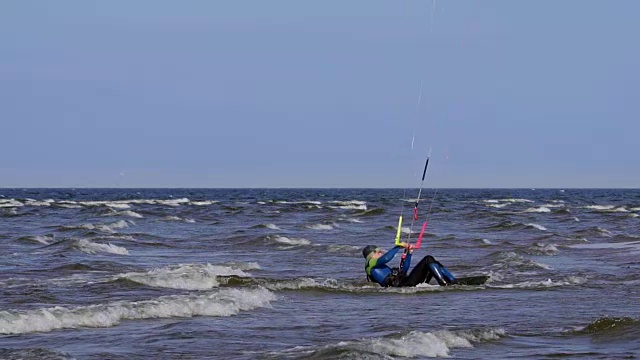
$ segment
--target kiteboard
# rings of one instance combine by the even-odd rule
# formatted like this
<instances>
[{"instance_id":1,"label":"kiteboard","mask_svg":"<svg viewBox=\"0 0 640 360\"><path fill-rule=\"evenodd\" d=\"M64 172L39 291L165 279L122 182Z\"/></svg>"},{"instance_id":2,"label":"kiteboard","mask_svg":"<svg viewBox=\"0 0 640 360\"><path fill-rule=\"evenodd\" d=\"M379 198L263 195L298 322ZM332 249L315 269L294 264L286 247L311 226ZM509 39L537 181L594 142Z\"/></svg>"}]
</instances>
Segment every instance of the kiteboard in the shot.
<instances>
[{"instance_id":1,"label":"kiteboard","mask_svg":"<svg viewBox=\"0 0 640 360\"><path fill-rule=\"evenodd\" d=\"M480 276L459 277L456 278L456 281L455 285L472 285L470 286L479 285L483 285L490 277L486 275L478 275Z\"/></svg>"}]
</instances>

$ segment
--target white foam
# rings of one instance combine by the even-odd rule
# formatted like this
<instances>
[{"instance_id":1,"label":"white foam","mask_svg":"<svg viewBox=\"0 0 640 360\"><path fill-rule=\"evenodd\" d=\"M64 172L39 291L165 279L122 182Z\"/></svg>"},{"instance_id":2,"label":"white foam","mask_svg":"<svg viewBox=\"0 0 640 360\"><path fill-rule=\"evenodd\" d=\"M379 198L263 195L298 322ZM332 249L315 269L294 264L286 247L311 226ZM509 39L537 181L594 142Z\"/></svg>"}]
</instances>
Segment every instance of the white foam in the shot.
<instances>
[{"instance_id":1,"label":"white foam","mask_svg":"<svg viewBox=\"0 0 640 360\"><path fill-rule=\"evenodd\" d=\"M28 199L25 203L24 205L29 206L51 206L51 204L55 201L51 199L50 199L42 201L38 201L33 199Z\"/></svg>"},{"instance_id":2,"label":"white foam","mask_svg":"<svg viewBox=\"0 0 640 360\"><path fill-rule=\"evenodd\" d=\"M508 203L533 203L534 201L526 199L518 199L510 198L507 198L503 199L497 199L483 200L484 202L491 203L507 202Z\"/></svg>"},{"instance_id":3,"label":"white foam","mask_svg":"<svg viewBox=\"0 0 640 360\"><path fill-rule=\"evenodd\" d=\"M14 199L0 199L0 208L11 207L21 207L25 205L21 202Z\"/></svg>"},{"instance_id":4,"label":"white foam","mask_svg":"<svg viewBox=\"0 0 640 360\"><path fill-rule=\"evenodd\" d=\"M290 245L308 245L312 243L308 240L303 238L289 238L282 236L276 235L278 236L268 237L268 238L273 240L279 243Z\"/></svg>"},{"instance_id":5,"label":"white foam","mask_svg":"<svg viewBox=\"0 0 640 360\"><path fill-rule=\"evenodd\" d=\"M520 289L550 288L555 287L567 286L578 285L586 283L588 279L585 277L571 276L563 280L553 281L549 279L542 281L529 281L518 283L513 284L493 285L488 285L488 287L496 288L511 289L515 288Z\"/></svg>"},{"instance_id":6,"label":"white foam","mask_svg":"<svg viewBox=\"0 0 640 360\"><path fill-rule=\"evenodd\" d=\"M82 206L81 205L67 204L58 204L59 207L68 208L82 208Z\"/></svg>"},{"instance_id":7,"label":"white foam","mask_svg":"<svg viewBox=\"0 0 640 360\"><path fill-rule=\"evenodd\" d=\"M547 229L543 226L533 223L527 223L529 224L525 224L525 226L533 227L539 230L546 231Z\"/></svg>"},{"instance_id":8,"label":"white foam","mask_svg":"<svg viewBox=\"0 0 640 360\"><path fill-rule=\"evenodd\" d=\"M104 231L111 232L115 232L115 229L120 229L128 227L131 224L133 224L133 222L125 220L120 220L120 221L113 223L105 225L101 225L97 226L97 229Z\"/></svg>"},{"instance_id":9,"label":"white foam","mask_svg":"<svg viewBox=\"0 0 640 360\"><path fill-rule=\"evenodd\" d=\"M341 341L334 344L322 346L300 346L274 354L284 357L291 355L301 355L309 358L315 353L331 352L333 349L354 352L364 352L363 358L368 358L367 354L375 353L374 357L394 358L399 357L405 358L426 357L450 357L449 352L455 348L473 348L473 343L498 339L506 335L504 329L498 328L497 329L475 330L460 330L456 331L442 330L431 332L412 331L402 336L397 335L378 338L374 338L351 341Z\"/></svg>"},{"instance_id":10,"label":"white foam","mask_svg":"<svg viewBox=\"0 0 640 360\"><path fill-rule=\"evenodd\" d=\"M408 226L403 226L401 229L401 233L405 234L409 234L411 232L411 228ZM397 226L393 228L396 229L397 232Z\"/></svg>"},{"instance_id":11,"label":"white foam","mask_svg":"<svg viewBox=\"0 0 640 360\"><path fill-rule=\"evenodd\" d=\"M292 201L294 202L286 201L277 201L274 203L281 204L285 204L304 205L320 205L323 204L319 201Z\"/></svg>"},{"instance_id":12,"label":"white foam","mask_svg":"<svg viewBox=\"0 0 640 360\"><path fill-rule=\"evenodd\" d=\"M333 229L333 227L332 225L324 224L312 224L314 225L310 225L306 226L307 228L315 230L329 230Z\"/></svg>"},{"instance_id":13,"label":"white foam","mask_svg":"<svg viewBox=\"0 0 640 360\"><path fill-rule=\"evenodd\" d=\"M615 208L615 206L613 205L591 205L583 207L583 208L595 210L601 210L599 211L606 210L610 210Z\"/></svg>"},{"instance_id":14,"label":"white foam","mask_svg":"<svg viewBox=\"0 0 640 360\"><path fill-rule=\"evenodd\" d=\"M552 211L547 207L543 206L535 208L529 208L524 211L525 212L529 212L544 213L548 213Z\"/></svg>"},{"instance_id":15,"label":"white foam","mask_svg":"<svg viewBox=\"0 0 640 360\"><path fill-rule=\"evenodd\" d=\"M212 265L208 264L204 265L200 264L186 264L172 267L154 269L150 271L142 273L135 272L119 275L115 278L124 278L153 287L171 288L175 289L194 290L205 290L214 288L219 286L217 276L225 276L234 275L244 277L249 277L249 275L240 269L228 266Z\"/></svg>"},{"instance_id":16,"label":"white foam","mask_svg":"<svg viewBox=\"0 0 640 360\"><path fill-rule=\"evenodd\" d=\"M189 223L195 223L195 220L193 219L183 218L185 219L175 216L167 216L163 218L163 220L170 221L181 221Z\"/></svg>"},{"instance_id":17,"label":"white foam","mask_svg":"<svg viewBox=\"0 0 640 360\"><path fill-rule=\"evenodd\" d=\"M366 203L366 201L354 200L351 200L347 201L331 201L331 203L336 204L340 206L357 205L365 205Z\"/></svg>"},{"instance_id":18,"label":"white foam","mask_svg":"<svg viewBox=\"0 0 640 360\"><path fill-rule=\"evenodd\" d=\"M115 202L108 202L104 204L105 206L116 209L129 209L130 207L131 206L125 203Z\"/></svg>"},{"instance_id":19,"label":"white foam","mask_svg":"<svg viewBox=\"0 0 640 360\"><path fill-rule=\"evenodd\" d=\"M144 217L140 214L130 210L124 210L126 211L115 212L114 215L119 215L132 217L137 218L142 218Z\"/></svg>"},{"instance_id":20,"label":"white foam","mask_svg":"<svg viewBox=\"0 0 640 360\"><path fill-rule=\"evenodd\" d=\"M355 210L363 210L363 211L368 209L366 204L349 204L349 205L330 206L328 207L336 209Z\"/></svg>"},{"instance_id":21,"label":"white foam","mask_svg":"<svg viewBox=\"0 0 640 360\"><path fill-rule=\"evenodd\" d=\"M3 209L3 213L4 215L8 215L13 216L18 215L18 213L15 207L11 207L13 208L5 208Z\"/></svg>"},{"instance_id":22,"label":"white foam","mask_svg":"<svg viewBox=\"0 0 640 360\"><path fill-rule=\"evenodd\" d=\"M491 204L487 205L487 206L495 208L501 208L505 207L510 204L509 203L506 203L502 204Z\"/></svg>"},{"instance_id":23,"label":"white foam","mask_svg":"<svg viewBox=\"0 0 640 360\"><path fill-rule=\"evenodd\" d=\"M543 207L552 208L556 208L565 207L565 204L559 203L553 203L551 204L546 204L540 205Z\"/></svg>"},{"instance_id":24,"label":"white foam","mask_svg":"<svg viewBox=\"0 0 640 360\"><path fill-rule=\"evenodd\" d=\"M237 269L245 271L261 269L261 266L256 262L228 262L230 263L225 263L224 266L228 266Z\"/></svg>"},{"instance_id":25,"label":"white foam","mask_svg":"<svg viewBox=\"0 0 640 360\"><path fill-rule=\"evenodd\" d=\"M191 205L200 206L205 206L215 204L219 202L220 201L214 201L209 200L205 201L191 201L190 203Z\"/></svg>"},{"instance_id":26,"label":"white foam","mask_svg":"<svg viewBox=\"0 0 640 360\"><path fill-rule=\"evenodd\" d=\"M501 254L501 260L493 264L493 268L504 269L508 269L524 267L532 268L540 268L548 270L552 270L551 266L533 261L527 258L512 251Z\"/></svg>"},{"instance_id":27,"label":"white foam","mask_svg":"<svg viewBox=\"0 0 640 360\"><path fill-rule=\"evenodd\" d=\"M280 230L280 229L277 225L269 223L270 224L266 224L265 226L270 229L275 230Z\"/></svg>"},{"instance_id":28,"label":"white foam","mask_svg":"<svg viewBox=\"0 0 640 360\"><path fill-rule=\"evenodd\" d=\"M120 255L129 255L127 248L117 246L110 243L106 244L98 243L94 243L86 239L81 239L76 242L77 249L83 252L90 254L94 254L98 252L102 252Z\"/></svg>"},{"instance_id":29,"label":"white foam","mask_svg":"<svg viewBox=\"0 0 640 360\"><path fill-rule=\"evenodd\" d=\"M348 252L357 251L361 250L362 247L358 246L346 245L329 245L328 247L329 251L334 252Z\"/></svg>"},{"instance_id":30,"label":"white foam","mask_svg":"<svg viewBox=\"0 0 640 360\"><path fill-rule=\"evenodd\" d=\"M105 232L113 233L117 229L124 228L129 226L129 224L135 224L131 221L125 220L121 220L116 222L108 224L104 224L96 225L89 223L78 226L66 227L71 229L78 228L90 230L97 230Z\"/></svg>"},{"instance_id":31,"label":"white foam","mask_svg":"<svg viewBox=\"0 0 640 360\"><path fill-rule=\"evenodd\" d=\"M534 251L540 252L549 255L555 255L558 251L557 244L548 244L536 243L533 248Z\"/></svg>"},{"instance_id":32,"label":"white foam","mask_svg":"<svg viewBox=\"0 0 640 360\"><path fill-rule=\"evenodd\" d=\"M164 220L171 221L182 221L183 219L179 217L175 216L167 216L163 218Z\"/></svg>"},{"instance_id":33,"label":"white foam","mask_svg":"<svg viewBox=\"0 0 640 360\"><path fill-rule=\"evenodd\" d=\"M241 311L246 311L261 307L266 307L277 298L273 293L263 288L252 289L225 289L213 292L208 294L165 296L150 300L133 302L129 301L120 301L103 304L70 308L62 307L53 307L22 311L0 311L0 334L20 334L38 332L47 332L59 329L75 329L83 327L112 327L125 320L203 316L229 316L237 314Z\"/></svg>"},{"instance_id":34,"label":"white foam","mask_svg":"<svg viewBox=\"0 0 640 360\"><path fill-rule=\"evenodd\" d=\"M48 236L44 235L46 236L34 236L33 239L41 243L46 245L50 245L52 242L53 244L54 236Z\"/></svg>"}]
</instances>

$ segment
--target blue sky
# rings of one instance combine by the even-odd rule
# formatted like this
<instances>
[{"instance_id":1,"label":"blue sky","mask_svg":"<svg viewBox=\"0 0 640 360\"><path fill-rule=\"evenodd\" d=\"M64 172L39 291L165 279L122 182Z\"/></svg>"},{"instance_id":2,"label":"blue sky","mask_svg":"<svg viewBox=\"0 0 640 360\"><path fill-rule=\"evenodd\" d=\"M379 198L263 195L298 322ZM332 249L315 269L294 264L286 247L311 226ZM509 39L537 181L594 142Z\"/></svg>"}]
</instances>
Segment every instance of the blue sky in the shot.
<instances>
[{"instance_id":1,"label":"blue sky","mask_svg":"<svg viewBox=\"0 0 640 360\"><path fill-rule=\"evenodd\" d=\"M315 1L27 1L8 1L0 5L0 116L1 128L0 187L417 187L426 154L433 155L425 185L436 187L640 187L640 82L639 1L600 1Z\"/></svg>"}]
</instances>

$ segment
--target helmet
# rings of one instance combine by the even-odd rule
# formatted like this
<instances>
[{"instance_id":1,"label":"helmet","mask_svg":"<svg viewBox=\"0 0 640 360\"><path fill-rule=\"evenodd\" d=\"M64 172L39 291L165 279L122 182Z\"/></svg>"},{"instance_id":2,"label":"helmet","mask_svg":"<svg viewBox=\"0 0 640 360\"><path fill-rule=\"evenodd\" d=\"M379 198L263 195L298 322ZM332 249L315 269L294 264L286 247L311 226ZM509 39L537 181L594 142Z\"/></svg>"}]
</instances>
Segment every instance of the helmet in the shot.
<instances>
[{"instance_id":1,"label":"helmet","mask_svg":"<svg viewBox=\"0 0 640 360\"><path fill-rule=\"evenodd\" d=\"M369 245L365 247L362 252L364 258L368 258L366 257L371 253L375 252L377 248L377 246L373 245Z\"/></svg>"}]
</instances>

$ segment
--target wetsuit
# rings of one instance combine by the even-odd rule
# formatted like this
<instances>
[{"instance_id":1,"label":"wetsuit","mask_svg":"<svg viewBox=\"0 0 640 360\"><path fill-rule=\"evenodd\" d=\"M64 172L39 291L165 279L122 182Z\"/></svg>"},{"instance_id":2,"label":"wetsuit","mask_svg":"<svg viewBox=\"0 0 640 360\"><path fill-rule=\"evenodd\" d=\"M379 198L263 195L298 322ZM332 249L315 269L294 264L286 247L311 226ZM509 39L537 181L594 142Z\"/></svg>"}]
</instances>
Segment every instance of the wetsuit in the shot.
<instances>
[{"instance_id":1,"label":"wetsuit","mask_svg":"<svg viewBox=\"0 0 640 360\"><path fill-rule=\"evenodd\" d=\"M455 277L441 264L429 255L424 257L414 268L409 274L408 271L410 267L412 254L408 253L402 269L394 268L393 269L386 265L390 261L391 261L400 249L404 248L400 246L396 246L379 258L367 258L365 266L365 270L369 279L385 287L390 286L396 287L415 286L421 283L430 281L433 276L442 286L456 283Z\"/></svg>"}]
</instances>

